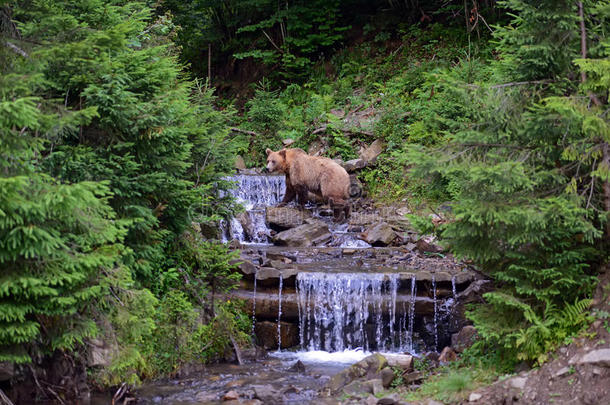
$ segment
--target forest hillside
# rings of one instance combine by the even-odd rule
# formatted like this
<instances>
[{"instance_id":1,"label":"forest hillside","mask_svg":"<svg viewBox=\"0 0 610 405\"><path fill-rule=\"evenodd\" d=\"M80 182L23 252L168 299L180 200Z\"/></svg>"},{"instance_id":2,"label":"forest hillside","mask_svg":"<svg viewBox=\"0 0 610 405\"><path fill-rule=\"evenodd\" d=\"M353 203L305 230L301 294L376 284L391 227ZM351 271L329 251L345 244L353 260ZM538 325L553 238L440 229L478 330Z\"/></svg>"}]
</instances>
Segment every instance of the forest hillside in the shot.
<instances>
[{"instance_id":1,"label":"forest hillside","mask_svg":"<svg viewBox=\"0 0 610 405\"><path fill-rule=\"evenodd\" d=\"M233 191L239 175L263 176L267 149L300 148L310 154L330 158L350 172L352 217L341 234L352 233L370 249L382 246L378 268L404 262L468 269L475 292L457 277L418 279L434 300L434 318L421 318L421 350L411 372L419 373L414 380L396 366L386 390L366 396L335 394L333 400L358 403L392 393L395 402L436 400L451 404L467 400L474 389L483 390L471 402L500 403L514 392L498 386L506 376L555 364L551 377L564 367L573 367L561 375L568 379L580 363L565 363L581 348L610 350L608 259L610 235L610 122L608 102L610 85L610 1L522 0L406 1L382 0L238 1L0 0L0 403L74 403L93 392L109 394L116 403L138 398L138 387L165 378L179 378L203 371L207 365L256 359L263 345L257 332L269 321L277 350L282 349L282 288L298 297L300 278L281 271L303 261L279 235L305 224L336 236L334 225L322 224L319 211L288 211L299 223L274 222L267 207L264 243L289 247L264 252L227 234L227 224L250 211ZM280 310L261 317L240 292L268 268L279 271ZM601 382L567 395L601 404L610 393L595 390L610 379L609 356L583 371L578 387L591 371ZM459 308L459 324L446 326L446 335L437 332L437 291L467 298ZM450 361L424 356L466 326L474 328L477 337ZM335 254L324 248L336 247L345 256L358 254L315 235L295 237L320 248L302 258ZM383 219L389 240L371 238L373 224L360 221L372 212L392 212ZM299 329L292 332L301 351L305 337L302 307L294 304ZM550 391L521 403L563 403ZM395 309L390 316L378 316L393 343ZM247 399L275 403L261 393ZM535 386L548 386L547 378L537 377ZM410 290L415 313L415 275ZM372 257L363 254L360 265Z\"/></svg>"}]
</instances>

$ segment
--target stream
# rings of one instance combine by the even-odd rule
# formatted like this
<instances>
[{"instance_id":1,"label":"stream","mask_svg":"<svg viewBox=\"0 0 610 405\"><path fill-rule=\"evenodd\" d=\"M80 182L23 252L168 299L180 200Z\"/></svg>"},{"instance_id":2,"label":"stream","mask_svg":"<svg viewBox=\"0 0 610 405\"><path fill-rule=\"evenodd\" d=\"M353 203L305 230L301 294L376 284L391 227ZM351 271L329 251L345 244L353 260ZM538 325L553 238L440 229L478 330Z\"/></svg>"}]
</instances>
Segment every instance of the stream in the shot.
<instances>
[{"instance_id":1,"label":"stream","mask_svg":"<svg viewBox=\"0 0 610 405\"><path fill-rule=\"evenodd\" d=\"M313 403L331 376L375 351L416 355L428 351L439 351L450 344L451 334L458 330L462 321L455 316L459 301L474 278L472 273L453 261L421 254L404 246L373 246L362 237L366 227L386 219L372 216L373 220L362 221L367 216L356 210L348 223L334 224L327 208L308 204L304 212L295 207L274 208L282 199L285 186L283 176L237 175L231 178L237 184L232 194L246 208L242 214L220 224L220 236L224 242L239 241L242 263L239 268L243 275L238 289L230 297L243 299L251 310L253 340L267 351L264 356L246 361L244 365L228 364L209 365L189 378L159 381L143 385L134 393L141 404L212 404L233 399L242 404L296 404Z\"/></svg>"}]
</instances>

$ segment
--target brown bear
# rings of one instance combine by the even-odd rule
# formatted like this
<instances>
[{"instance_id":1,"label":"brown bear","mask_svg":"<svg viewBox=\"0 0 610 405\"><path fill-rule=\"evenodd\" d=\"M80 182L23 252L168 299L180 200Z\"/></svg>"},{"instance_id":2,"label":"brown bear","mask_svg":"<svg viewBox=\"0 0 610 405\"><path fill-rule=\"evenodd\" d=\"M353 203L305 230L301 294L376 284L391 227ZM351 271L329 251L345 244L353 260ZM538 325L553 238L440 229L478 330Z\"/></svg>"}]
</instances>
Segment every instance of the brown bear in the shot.
<instances>
[{"instance_id":1,"label":"brown bear","mask_svg":"<svg viewBox=\"0 0 610 405\"><path fill-rule=\"evenodd\" d=\"M321 197L323 201L330 204L336 221L346 219L350 213L349 194L350 178L345 169L329 158L311 156L301 149L291 148L275 152L270 149L266 149L267 159L267 171L272 172L283 172L286 177L286 190L285 195L280 205L284 205L296 198L298 203L302 206L307 202L309 192Z\"/></svg>"}]
</instances>

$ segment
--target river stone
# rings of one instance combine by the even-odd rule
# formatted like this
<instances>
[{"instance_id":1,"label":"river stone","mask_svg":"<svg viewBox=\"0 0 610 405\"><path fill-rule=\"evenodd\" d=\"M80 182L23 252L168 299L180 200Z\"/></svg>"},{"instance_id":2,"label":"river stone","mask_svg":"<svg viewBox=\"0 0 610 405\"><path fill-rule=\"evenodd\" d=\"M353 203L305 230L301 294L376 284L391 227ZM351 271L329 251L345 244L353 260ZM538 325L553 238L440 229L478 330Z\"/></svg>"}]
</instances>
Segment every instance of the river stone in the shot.
<instances>
[{"instance_id":1,"label":"river stone","mask_svg":"<svg viewBox=\"0 0 610 405\"><path fill-rule=\"evenodd\" d=\"M482 398L482 394L473 392L473 393L470 394L468 401L471 402L475 402Z\"/></svg>"},{"instance_id":2,"label":"river stone","mask_svg":"<svg viewBox=\"0 0 610 405\"><path fill-rule=\"evenodd\" d=\"M274 242L278 245L286 246L307 247L314 245L315 242L327 238L331 238L332 236L329 231L328 227L323 221L316 221L311 223L307 223L287 230L279 233L274 237Z\"/></svg>"},{"instance_id":3,"label":"river stone","mask_svg":"<svg viewBox=\"0 0 610 405\"><path fill-rule=\"evenodd\" d=\"M441 353L439 357L439 362L444 363L448 363L457 360L457 355L455 351L449 347L445 347L441 352Z\"/></svg>"},{"instance_id":4,"label":"river stone","mask_svg":"<svg viewBox=\"0 0 610 405\"><path fill-rule=\"evenodd\" d=\"M311 217L310 211L289 207L266 207L266 222L270 227L282 230L293 228L305 223L305 219Z\"/></svg>"},{"instance_id":5,"label":"river stone","mask_svg":"<svg viewBox=\"0 0 610 405\"><path fill-rule=\"evenodd\" d=\"M283 402L278 400L279 395L277 391L274 390L272 386L266 385L254 385L253 387L255 394L255 399L259 399L265 403L278 403Z\"/></svg>"},{"instance_id":6,"label":"river stone","mask_svg":"<svg viewBox=\"0 0 610 405\"><path fill-rule=\"evenodd\" d=\"M475 327L471 325L465 325L459 332L452 335L451 338L451 346L455 352L460 353L473 344L476 338L477 333Z\"/></svg>"},{"instance_id":7,"label":"river stone","mask_svg":"<svg viewBox=\"0 0 610 405\"><path fill-rule=\"evenodd\" d=\"M298 360L287 370L293 372L303 373L306 371L306 367L305 366L301 361L302 360Z\"/></svg>"},{"instance_id":8,"label":"river stone","mask_svg":"<svg viewBox=\"0 0 610 405\"><path fill-rule=\"evenodd\" d=\"M387 246L391 244L398 236L395 232L390 225L384 222L380 222L366 229L364 233L364 240L371 245L376 247L383 246Z\"/></svg>"},{"instance_id":9,"label":"river stone","mask_svg":"<svg viewBox=\"0 0 610 405\"><path fill-rule=\"evenodd\" d=\"M224 400L222 401L228 401L235 400L239 399L239 395L236 391L232 390L231 390L226 393L225 394L222 399Z\"/></svg>"},{"instance_id":10,"label":"river stone","mask_svg":"<svg viewBox=\"0 0 610 405\"><path fill-rule=\"evenodd\" d=\"M194 396L195 401L205 403L218 401L218 395L212 392L203 391L198 393Z\"/></svg>"},{"instance_id":11,"label":"river stone","mask_svg":"<svg viewBox=\"0 0 610 405\"><path fill-rule=\"evenodd\" d=\"M361 152L359 157L368 163L374 163L379 155L382 153L385 147L384 143L381 139L377 139L368 147Z\"/></svg>"},{"instance_id":12,"label":"river stone","mask_svg":"<svg viewBox=\"0 0 610 405\"><path fill-rule=\"evenodd\" d=\"M332 377L326 386L332 394L338 394L346 385L359 378L365 377L369 378L374 377L384 368L387 366L387 359L382 355L378 353L374 353L340 372Z\"/></svg>"}]
</instances>

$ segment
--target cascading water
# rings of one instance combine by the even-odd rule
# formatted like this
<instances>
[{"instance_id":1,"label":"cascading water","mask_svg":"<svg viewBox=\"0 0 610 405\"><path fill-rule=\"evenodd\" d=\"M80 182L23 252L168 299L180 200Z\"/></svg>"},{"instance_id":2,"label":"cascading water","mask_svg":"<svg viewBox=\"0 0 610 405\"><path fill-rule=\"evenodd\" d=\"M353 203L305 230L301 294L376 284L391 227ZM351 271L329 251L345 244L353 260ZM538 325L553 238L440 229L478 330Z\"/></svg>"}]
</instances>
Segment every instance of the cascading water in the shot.
<instances>
[{"instance_id":1,"label":"cascading water","mask_svg":"<svg viewBox=\"0 0 610 405\"><path fill-rule=\"evenodd\" d=\"M253 301L252 310L252 319L251 336L254 342L255 338L255 334L256 314L256 300L257 280L257 271L255 271L254 276L254 283L253 296L252 303Z\"/></svg>"},{"instance_id":2,"label":"cascading water","mask_svg":"<svg viewBox=\"0 0 610 405\"><path fill-rule=\"evenodd\" d=\"M408 334L407 343L407 347L409 351L413 351L414 347L413 342L413 335L414 325L415 309L416 287L416 277L414 274L411 279L411 293L410 300L409 317Z\"/></svg>"},{"instance_id":3,"label":"cascading water","mask_svg":"<svg viewBox=\"0 0 610 405\"><path fill-rule=\"evenodd\" d=\"M335 273L303 272L298 274L296 282L299 316L301 346L308 350L342 351L347 349L382 350L393 351L400 350L395 334L396 330L396 292L399 283L396 275L385 275L381 273Z\"/></svg>"},{"instance_id":4,"label":"cascading water","mask_svg":"<svg viewBox=\"0 0 610 405\"><path fill-rule=\"evenodd\" d=\"M237 201L243 205L246 211L238 217L231 218L227 224L226 220L221 222L221 228L222 238L224 242L235 239L242 243L253 243L264 244L268 243L269 231L265 221L265 207L278 204L282 200L285 190L285 176L255 175L236 175L226 179L236 183L234 187L229 192Z\"/></svg>"},{"instance_id":5,"label":"cascading water","mask_svg":"<svg viewBox=\"0 0 610 405\"><path fill-rule=\"evenodd\" d=\"M278 312L277 328L278 338L278 351L281 351L281 326L282 304L282 296L283 280L283 276L284 275L280 274L279 279L279 284L278 303L279 301Z\"/></svg>"},{"instance_id":6,"label":"cascading water","mask_svg":"<svg viewBox=\"0 0 610 405\"><path fill-rule=\"evenodd\" d=\"M435 278L436 277L432 276L432 288L433 292L434 310L434 339L435 345L434 350L438 352L438 313L437 304L436 283Z\"/></svg>"},{"instance_id":7,"label":"cascading water","mask_svg":"<svg viewBox=\"0 0 610 405\"><path fill-rule=\"evenodd\" d=\"M455 305L457 304L457 300L456 281L456 277L454 274L451 279L452 287L452 296L454 301L453 304Z\"/></svg>"}]
</instances>

